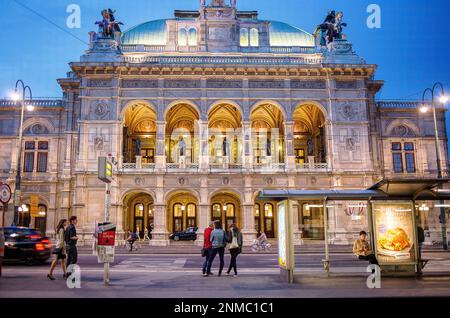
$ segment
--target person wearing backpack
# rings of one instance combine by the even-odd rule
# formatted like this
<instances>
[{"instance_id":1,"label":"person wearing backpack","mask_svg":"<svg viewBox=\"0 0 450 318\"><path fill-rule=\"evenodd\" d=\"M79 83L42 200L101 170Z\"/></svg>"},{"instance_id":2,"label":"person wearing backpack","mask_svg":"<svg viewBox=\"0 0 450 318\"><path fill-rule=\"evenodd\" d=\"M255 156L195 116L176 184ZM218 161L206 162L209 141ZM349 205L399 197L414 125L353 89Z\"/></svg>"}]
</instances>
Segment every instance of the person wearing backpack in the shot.
<instances>
[{"instance_id":1,"label":"person wearing backpack","mask_svg":"<svg viewBox=\"0 0 450 318\"><path fill-rule=\"evenodd\" d=\"M230 275L231 270L233 269L234 271L234 276L238 276L237 269L237 257L242 251L243 242L243 238L242 234L240 230L235 223L230 226L230 230L228 233L228 237L230 245L229 246L229 250L231 257L230 264L226 275Z\"/></svg>"},{"instance_id":2,"label":"person wearing backpack","mask_svg":"<svg viewBox=\"0 0 450 318\"><path fill-rule=\"evenodd\" d=\"M216 255L219 254L220 264L218 276L221 276L223 270L224 264L224 260L225 246L227 242L227 236L226 232L222 228L221 221L214 221L214 229L211 233L210 240L212 244L212 248L208 263L206 274L203 275L207 277L211 271L212 264Z\"/></svg>"}]
</instances>

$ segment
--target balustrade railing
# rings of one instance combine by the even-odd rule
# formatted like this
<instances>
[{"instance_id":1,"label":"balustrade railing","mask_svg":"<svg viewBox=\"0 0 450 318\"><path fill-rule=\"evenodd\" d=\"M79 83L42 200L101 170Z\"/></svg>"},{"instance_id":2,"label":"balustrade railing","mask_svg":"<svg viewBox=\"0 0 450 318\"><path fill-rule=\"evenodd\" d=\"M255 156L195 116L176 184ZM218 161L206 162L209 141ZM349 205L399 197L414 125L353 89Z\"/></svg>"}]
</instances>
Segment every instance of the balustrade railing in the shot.
<instances>
[{"instance_id":1,"label":"balustrade railing","mask_svg":"<svg viewBox=\"0 0 450 318\"><path fill-rule=\"evenodd\" d=\"M306 163L302 164L297 164L296 166L297 170L324 170L328 169L328 164L326 163Z\"/></svg>"}]
</instances>

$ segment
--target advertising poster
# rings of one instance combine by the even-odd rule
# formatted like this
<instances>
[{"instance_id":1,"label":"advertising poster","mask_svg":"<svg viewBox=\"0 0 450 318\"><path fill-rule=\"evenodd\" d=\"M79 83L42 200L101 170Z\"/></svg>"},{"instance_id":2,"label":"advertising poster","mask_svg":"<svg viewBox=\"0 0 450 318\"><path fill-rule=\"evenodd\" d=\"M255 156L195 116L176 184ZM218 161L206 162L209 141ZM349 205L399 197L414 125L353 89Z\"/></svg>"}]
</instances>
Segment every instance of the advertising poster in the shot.
<instances>
[{"instance_id":1,"label":"advertising poster","mask_svg":"<svg viewBox=\"0 0 450 318\"><path fill-rule=\"evenodd\" d=\"M279 256L278 254L279 265L285 268L287 267L287 257L286 234L286 202L281 202L278 207L278 250Z\"/></svg>"},{"instance_id":2,"label":"advertising poster","mask_svg":"<svg viewBox=\"0 0 450 318\"><path fill-rule=\"evenodd\" d=\"M414 219L414 215L411 203L403 204L374 204L374 219L376 246L376 254L378 261L382 264L387 264L408 263L415 262L415 248L414 244L415 240Z\"/></svg>"}]
</instances>

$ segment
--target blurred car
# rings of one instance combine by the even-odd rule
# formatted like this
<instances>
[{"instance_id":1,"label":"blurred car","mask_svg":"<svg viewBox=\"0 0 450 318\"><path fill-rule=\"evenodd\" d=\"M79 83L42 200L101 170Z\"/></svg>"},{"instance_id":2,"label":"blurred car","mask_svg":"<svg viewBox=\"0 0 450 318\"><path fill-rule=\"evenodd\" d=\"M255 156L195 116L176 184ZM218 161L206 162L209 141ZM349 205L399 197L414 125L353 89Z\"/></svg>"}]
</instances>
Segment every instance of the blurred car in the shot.
<instances>
[{"instance_id":1,"label":"blurred car","mask_svg":"<svg viewBox=\"0 0 450 318\"><path fill-rule=\"evenodd\" d=\"M197 235L196 233L198 229L198 227L192 227L188 228L184 231L175 232L170 235L169 238L175 241L179 241L181 240L186 241L190 241L190 240L194 241L197 239Z\"/></svg>"},{"instance_id":2,"label":"blurred car","mask_svg":"<svg viewBox=\"0 0 450 318\"><path fill-rule=\"evenodd\" d=\"M42 235L39 230L21 227L4 227L5 245L4 262L25 262L30 265L37 263L45 263L51 256L53 247L49 238Z\"/></svg>"}]
</instances>

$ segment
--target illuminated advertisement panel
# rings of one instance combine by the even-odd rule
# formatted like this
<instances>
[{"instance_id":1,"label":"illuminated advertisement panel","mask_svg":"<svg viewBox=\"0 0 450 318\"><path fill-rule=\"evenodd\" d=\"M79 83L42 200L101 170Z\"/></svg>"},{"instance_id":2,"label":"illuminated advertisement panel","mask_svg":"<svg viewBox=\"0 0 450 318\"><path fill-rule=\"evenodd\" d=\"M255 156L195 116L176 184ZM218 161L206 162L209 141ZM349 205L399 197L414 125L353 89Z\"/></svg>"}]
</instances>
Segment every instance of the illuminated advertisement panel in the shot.
<instances>
[{"instance_id":1,"label":"illuminated advertisement panel","mask_svg":"<svg viewBox=\"0 0 450 318\"><path fill-rule=\"evenodd\" d=\"M393 264L410 263L415 262L415 243L414 214L411 203L374 203L373 207L376 254L379 264Z\"/></svg>"},{"instance_id":2,"label":"illuminated advertisement panel","mask_svg":"<svg viewBox=\"0 0 450 318\"><path fill-rule=\"evenodd\" d=\"M278 257L279 265L282 267L286 268L287 266L287 246L286 241L287 237L286 236L286 207L287 201L283 201L285 202L280 202L278 206Z\"/></svg>"}]
</instances>

